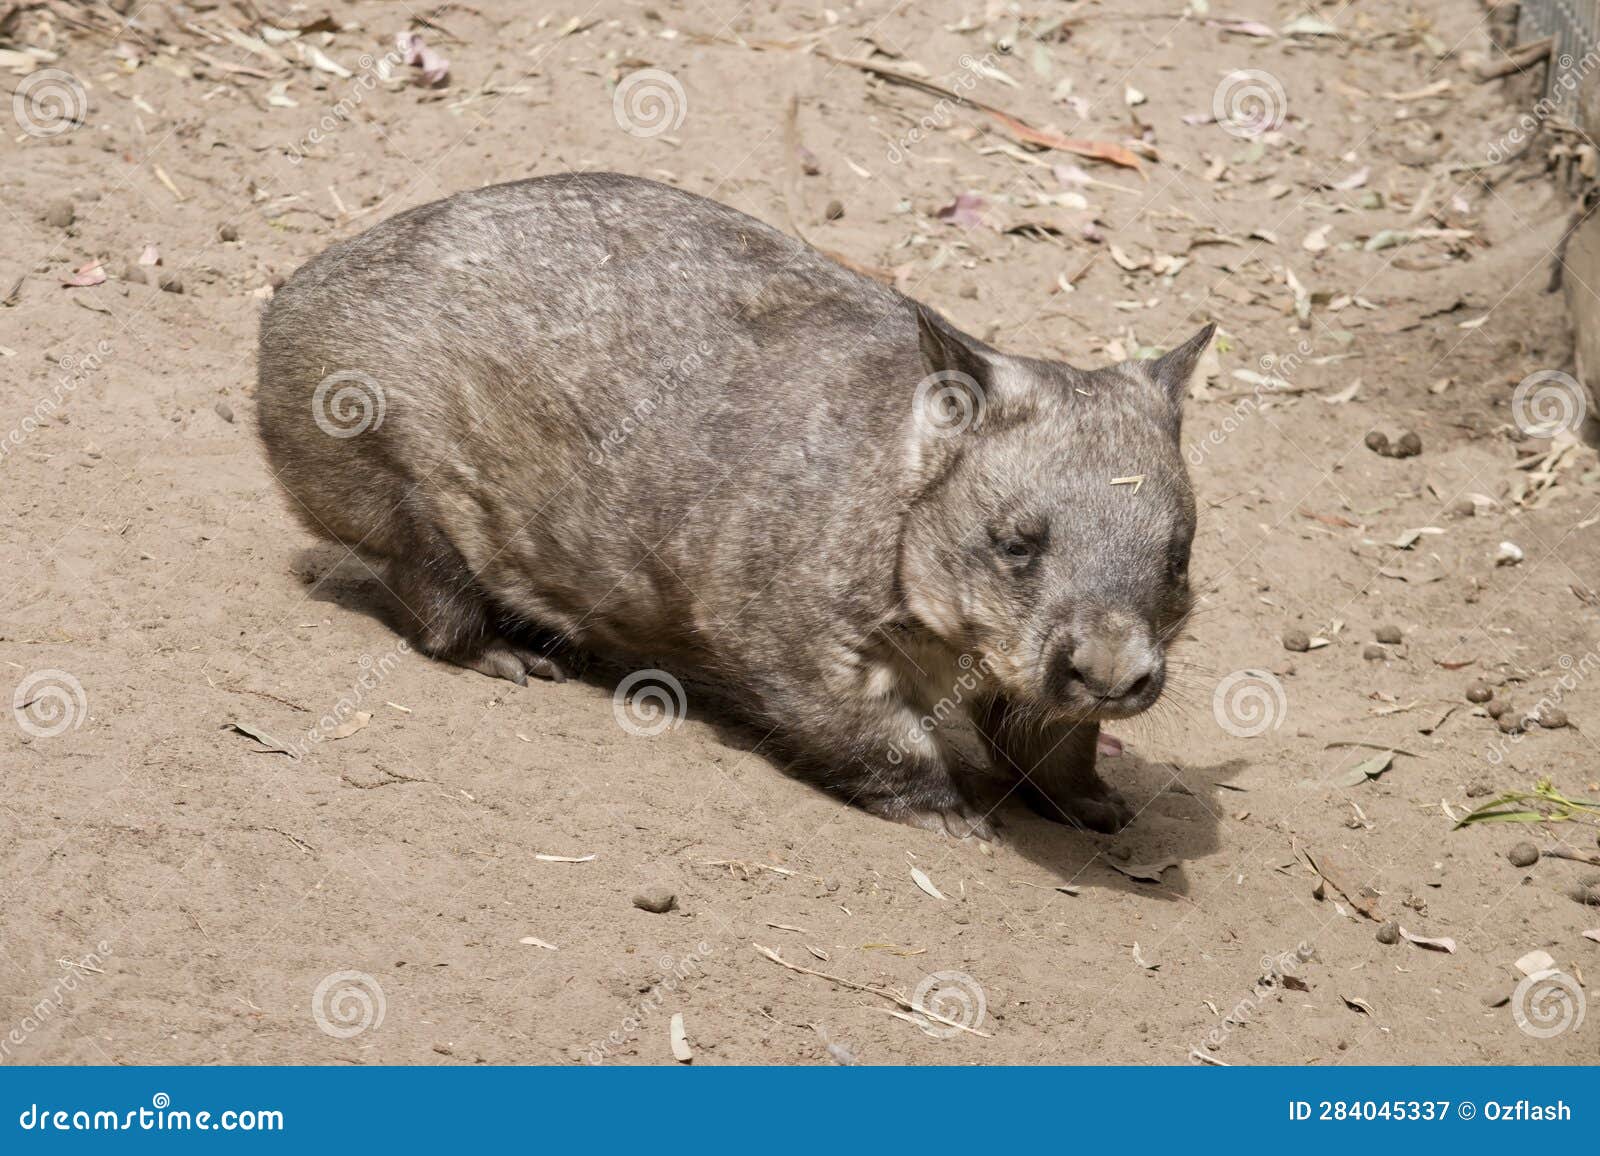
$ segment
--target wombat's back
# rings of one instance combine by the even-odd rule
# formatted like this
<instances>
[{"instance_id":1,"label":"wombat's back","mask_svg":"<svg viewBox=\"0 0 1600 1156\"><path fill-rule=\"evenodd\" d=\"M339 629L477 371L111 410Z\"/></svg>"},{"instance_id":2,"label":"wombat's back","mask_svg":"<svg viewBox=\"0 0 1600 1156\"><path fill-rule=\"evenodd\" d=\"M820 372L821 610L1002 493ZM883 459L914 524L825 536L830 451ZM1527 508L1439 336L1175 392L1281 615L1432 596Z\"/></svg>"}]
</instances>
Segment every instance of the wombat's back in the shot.
<instances>
[{"instance_id":1,"label":"wombat's back","mask_svg":"<svg viewBox=\"0 0 1600 1156\"><path fill-rule=\"evenodd\" d=\"M735 209L654 182L610 174L566 174L480 189L408 211L326 251L301 269L278 293L261 324L259 418L271 464L303 519L319 532L384 557L417 548L408 528L420 520L445 528L468 568L491 593L526 591L529 568L544 574L547 618L586 615L581 588L561 589L563 574L581 574L590 584L615 574L626 616L663 600L647 566L640 571L641 541L656 546L666 567L679 557L703 568L719 540L778 532L743 524L776 495L794 515L782 532L802 540L850 499L844 480L897 453L908 388L921 374L913 303ZM753 511L740 492L761 495Z\"/></svg>"}]
</instances>

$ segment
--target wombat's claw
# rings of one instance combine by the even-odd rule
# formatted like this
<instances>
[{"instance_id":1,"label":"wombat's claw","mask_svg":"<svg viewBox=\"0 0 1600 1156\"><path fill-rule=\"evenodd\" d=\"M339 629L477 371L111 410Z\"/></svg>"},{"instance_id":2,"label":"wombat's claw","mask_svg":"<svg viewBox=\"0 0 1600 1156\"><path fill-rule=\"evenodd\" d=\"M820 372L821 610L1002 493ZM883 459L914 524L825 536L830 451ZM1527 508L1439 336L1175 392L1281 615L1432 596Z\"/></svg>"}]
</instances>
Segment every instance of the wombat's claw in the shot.
<instances>
[{"instance_id":1,"label":"wombat's claw","mask_svg":"<svg viewBox=\"0 0 1600 1156\"><path fill-rule=\"evenodd\" d=\"M912 826L962 839L973 837L992 843L1000 841L995 828L988 818L971 808L961 807L948 809L924 809L912 808L887 816Z\"/></svg>"},{"instance_id":2,"label":"wombat's claw","mask_svg":"<svg viewBox=\"0 0 1600 1156\"><path fill-rule=\"evenodd\" d=\"M1117 792L1109 790L1104 795L1057 800L1057 805L1065 815L1057 814L1049 816L1073 826L1105 834L1114 834L1126 827L1133 817L1133 810Z\"/></svg>"},{"instance_id":3,"label":"wombat's claw","mask_svg":"<svg viewBox=\"0 0 1600 1156\"><path fill-rule=\"evenodd\" d=\"M490 643L477 657L459 660L460 665L494 678L501 678L526 687L528 674L559 683L567 681L568 673L562 665L548 657L526 649L514 647L504 642Z\"/></svg>"}]
</instances>

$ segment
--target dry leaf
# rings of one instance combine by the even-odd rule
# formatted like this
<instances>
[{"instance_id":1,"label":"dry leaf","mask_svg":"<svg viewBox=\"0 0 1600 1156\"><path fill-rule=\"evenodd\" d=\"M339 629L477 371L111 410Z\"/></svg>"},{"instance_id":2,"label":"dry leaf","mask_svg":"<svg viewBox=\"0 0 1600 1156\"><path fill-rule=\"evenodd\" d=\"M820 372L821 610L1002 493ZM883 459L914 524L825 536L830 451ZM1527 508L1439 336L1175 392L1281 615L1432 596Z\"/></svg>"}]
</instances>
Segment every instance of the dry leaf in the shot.
<instances>
[{"instance_id":1,"label":"dry leaf","mask_svg":"<svg viewBox=\"0 0 1600 1156\"><path fill-rule=\"evenodd\" d=\"M1555 965L1555 960L1549 953L1540 949L1536 949L1517 960L1514 966L1526 976L1553 969Z\"/></svg>"},{"instance_id":2,"label":"dry leaf","mask_svg":"<svg viewBox=\"0 0 1600 1156\"><path fill-rule=\"evenodd\" d=\"M256 753L279 753L287 755L292 759L298 760L300 756L292 749L284 745L260 729L250 724L231 720L223 729L231 729L256 741L266 749Z\"/></svg>"},{"instance_id":3,"label":"dry leaf","mask_svg":"<svg viewBox=\"0 0 1600 1156\"><path fill-rule=\"evenodd\" d=\"M527 936L519 940L520 944L528 946L536 946L547 950L554 951L559 950L555 945L533 936Z\"/></svg>"},{"instance_id":4,"label":"dry leaf","mask_svg":"<svg viewBox=\"0 0 1600 1156\"><path fill-rule=\"evenodd\" d=\"M1372 1006L1364 998L1341 995L1342 1000L1351 1008L1376 1019L1376 1013Z\"/></svg>"},{"instance_id":5,"label":"dry leaf","mask_svg":"<svg viewBox=\"0 0 1600 1156\"><path fill-rule=\"evenodd\" d=\"M679 1012L673 1014L670 1021L669 1032L670 1045L674 1058L681 1063L690 1063L693 1059L693 1055L687 1041L686 1036L683 1013Z\"/></svg>"},{"instance_id":6,"label":"dry leaf","mask_svg":"<svg viewBox=\"0 0 1600 1156\"><path fill-rule=\"evenodd\" d=\"M1123 865L1112 859L1106 858L1105 863L1113 869L1134 880L1155 883L1162 883L1162 873L1166 870L1179 865L1179 860L1169 859L1154 863Z\"/></svg>"},{"instance_id":7,"label":"dry leaf","mask_svg":"<svg viewBox=\"0 0 1600 1156\"><path fill-rule=\"evenodd\" d=\"M911 867L911 873L913 880L917 887L927 894L939 900L947 900L946 896L942 894L923 870L917 867Z\"/></svg>"},{"instance_id":8,"label":"dry leaf","mask_svg":"<svg viewBox=\"0 0 1600 1156\"><path fill-rule=\"evenodd\" d=\"M75 270L73 274L63 279L61 283L66 287L89 287L104 283L107 279L107 275L101 262L97 260L86 263Z\"/></svg>"},{"instance_id":9,"label":"dry leaf","mask_svg":"<svg viewBox=\"0 0 1600 1156\"><path fill-rule=\"evenodd\" d=\"M358 711L350 719L326 733L325 737L334 740L347 738L365 728L372 718L371 712Z\"/></svg>"},{"instance_id":10,"label":"dry leaf","mask_svg":"<svg viewBox=\"0 0 1600 1156\"><path fill-rule=\"evenodd\" d=\"M1398 930L1401 937L1416 945L1455 954L1456 945L1453 939L1446 937L1435 938L1417 935L1400 926Z\"/></svg>"},{"instance_id":11,"label":"dry leaf","mask_svg":"<svg viewBox=\"0 0 1600 1156\"><path fill-rule=\"evenodd\" d=\"M597 858L597 854L593 853L583 856L576 857L552 855L540 853L535 853L534 858L539 861L557 863L579 863L592 861Z\"/></svg>"}]
</instances>

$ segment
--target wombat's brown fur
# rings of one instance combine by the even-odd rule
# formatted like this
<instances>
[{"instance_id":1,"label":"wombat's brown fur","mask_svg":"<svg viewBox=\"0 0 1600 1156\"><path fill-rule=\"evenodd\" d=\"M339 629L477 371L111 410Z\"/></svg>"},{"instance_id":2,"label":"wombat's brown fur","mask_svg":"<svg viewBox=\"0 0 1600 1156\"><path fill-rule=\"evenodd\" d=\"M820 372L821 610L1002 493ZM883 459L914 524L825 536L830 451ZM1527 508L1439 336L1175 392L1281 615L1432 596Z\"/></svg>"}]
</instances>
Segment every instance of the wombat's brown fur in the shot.
<instances>
[{"instance_id":1,"label":"wombat's brown fur","mask_svg":"<svg viewBox=\"0 0 1600 1156\"><path fill-rule=\"evenodd\" d=\"M991 833L936 721L954 710L970 714L998 767L1044 815L1111 831L1127 820L1127 807L1094 773L1098 721L1144 711L1163 690L1166 645L1190 611L1187 570L1195 513L1177 438L1184 387L1212 327L1160 359L1091 371L996 352L917 304L731 208L653 182L609 174L572 174L483 188L407 212L319 255L281 288L261 324L259 416L270 462L308 527L378 560L424 653L522 683L527 672L559 678L555 657L516 644L530 626L600 651L707 675L737 688L810 780L878 814L960 833Z\"/></svg>"}]
</instances>

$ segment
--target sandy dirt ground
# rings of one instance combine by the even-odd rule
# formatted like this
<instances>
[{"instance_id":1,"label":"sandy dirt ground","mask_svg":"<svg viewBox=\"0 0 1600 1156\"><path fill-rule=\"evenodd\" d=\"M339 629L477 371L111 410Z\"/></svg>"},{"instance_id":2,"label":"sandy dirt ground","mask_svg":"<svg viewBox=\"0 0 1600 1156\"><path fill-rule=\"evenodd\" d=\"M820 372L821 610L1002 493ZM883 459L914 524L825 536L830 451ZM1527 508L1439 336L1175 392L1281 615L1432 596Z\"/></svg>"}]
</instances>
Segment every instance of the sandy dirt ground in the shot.
<instances>
[{"instance_id":1,"label":"sandy dirt ground","mask_svg":"<svg viewBox=\"0 0 1600 1156\"><path fill-rule=\"evenodd\" d=\"M1499 57L1476 2L1242 3L1204 18L1174 2L573 3L121 5L1 2L0 223L0 693L0 1063L672 1063L675 1016L695 1063L1572 1063L1600 1056L1600 1008L1578 1017L1600 965L1594 821L1453 826L1472 809L1546 779L1570 799L1597 798L1596 458L1569 433L1571 336L1550 274L1572 202L1555 177L1578 153L1559 123L1513 135L1535 95L1527 77L1477 84L1472 59ZM1168 701L1116 730L1127 746L1102 766L1139 812L1117 837L1080 833L1004 805L994 847L881 822L785 776L763 741L689 688L683 716L615 706L616 672L520 688L411 654L386 623L373 575L293 522L254 435L255 326L273 285L326 245L405 208L482 184L577 169L643 174L727 202L885 276L1004 349L1091 365L1152 352L1216 319L1224 332L1194 385L1183 436L1202 510L1194 573L1206 591ZM843 61L912 75L1065 138L1109 144L1102 159L1026 145L1024 127ZM1476 680L1544 723L1510 735L1465 693ZM1374 452L1371 432L1421 438L1414 457ZM1576 857L1507 858L1521 841ZM652 890L675 897L664 914L634 904ZM432 56L396 50L412 31Z\"/></svg>"}]
</instances>

